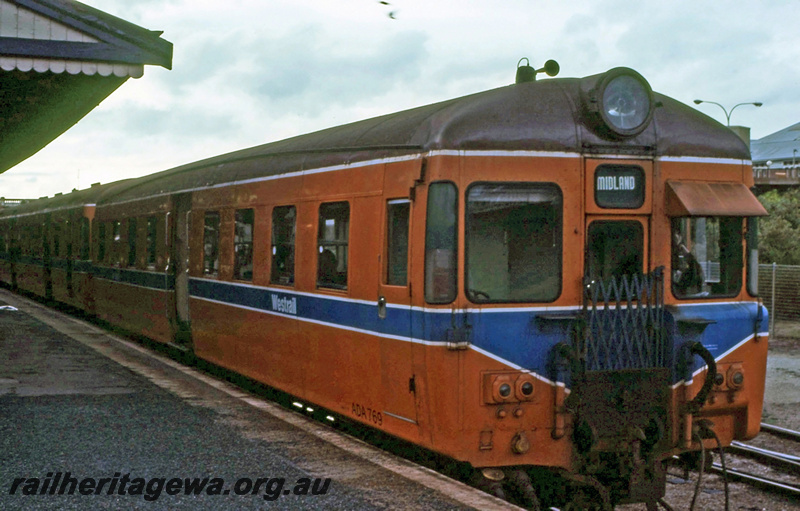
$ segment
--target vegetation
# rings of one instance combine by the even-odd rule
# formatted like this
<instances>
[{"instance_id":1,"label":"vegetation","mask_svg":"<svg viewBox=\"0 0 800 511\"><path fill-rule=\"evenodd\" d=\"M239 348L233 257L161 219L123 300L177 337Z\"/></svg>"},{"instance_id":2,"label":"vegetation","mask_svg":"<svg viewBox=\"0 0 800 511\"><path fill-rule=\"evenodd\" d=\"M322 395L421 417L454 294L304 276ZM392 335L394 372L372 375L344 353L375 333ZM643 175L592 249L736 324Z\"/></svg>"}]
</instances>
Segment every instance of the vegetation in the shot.
<instances>
[{"instance_id":1,"label":"vegetation","mask_svg":"<svg viewBox=\"0 0 800 511\"><path fill-rule=\"evenodd\" d=\"M800 265L800 189L792 188L788 190L772 190L760 195L759 199L771 216L759 219L759 257L760 263L775 263L785 265Z\"/></svg>"}]
</instances>

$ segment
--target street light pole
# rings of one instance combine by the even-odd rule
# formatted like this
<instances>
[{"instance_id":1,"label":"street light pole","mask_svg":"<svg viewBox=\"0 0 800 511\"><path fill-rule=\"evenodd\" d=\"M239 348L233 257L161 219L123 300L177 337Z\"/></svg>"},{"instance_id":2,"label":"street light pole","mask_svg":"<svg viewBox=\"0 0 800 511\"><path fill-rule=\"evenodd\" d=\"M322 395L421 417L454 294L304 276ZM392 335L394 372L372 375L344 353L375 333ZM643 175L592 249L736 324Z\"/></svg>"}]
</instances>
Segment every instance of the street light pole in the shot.
<instances>
[{"instance_id":1,"label":"street light pole","mask_svg":"<svg viewBox=\"0 0 800 511\"><path fill-rule=\"evenodd\" d=\"M717 102L695 99L694 103L698 105L702 103L708 103L713 104L718 106L722 109L725 114L727 121L727 126L730 126L730 118L735 108L739 106L746 105L753 105L760 108L763 104L762 102L748 102L740 103L735 105L728 111L724 106Z\"/></svg>"}]
</instances>

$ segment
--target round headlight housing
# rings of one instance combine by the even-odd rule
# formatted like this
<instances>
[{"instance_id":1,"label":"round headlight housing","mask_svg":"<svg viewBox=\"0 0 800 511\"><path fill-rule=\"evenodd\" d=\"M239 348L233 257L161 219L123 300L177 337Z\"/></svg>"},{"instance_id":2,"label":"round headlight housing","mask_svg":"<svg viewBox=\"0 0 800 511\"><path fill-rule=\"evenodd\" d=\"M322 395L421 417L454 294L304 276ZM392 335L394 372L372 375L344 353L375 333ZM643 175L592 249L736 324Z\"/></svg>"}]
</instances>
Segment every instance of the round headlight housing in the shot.
<instances>
[{"instance_id":1,"label":"round headlight housing","mask_svg":"<svg viewBox=\"0 0 800 511\"><path fill-rule=\"evenodd\" d=\"M635 136L643 131L649 124L653 114L653 94L649 84L640 74L629 68L615 68L606 73L589 78L593 83L589 86L587 107L595 120L595 129L604 135L609 135L613 138L623 138Z\"/></svg>"},{"instance_id":2,"label":"round headlight housing","mask_svg":"<svg viewBox=\"0 0 800 511\"><path fill-rule=\"evenodd\" d=\"M609 126L615 131L621 134L640 129L649 118L651 104L649 91L642 82L629 75L620 75L610 80L603 93L602 104L602 115Z\"/></svg>"}]
</instances>

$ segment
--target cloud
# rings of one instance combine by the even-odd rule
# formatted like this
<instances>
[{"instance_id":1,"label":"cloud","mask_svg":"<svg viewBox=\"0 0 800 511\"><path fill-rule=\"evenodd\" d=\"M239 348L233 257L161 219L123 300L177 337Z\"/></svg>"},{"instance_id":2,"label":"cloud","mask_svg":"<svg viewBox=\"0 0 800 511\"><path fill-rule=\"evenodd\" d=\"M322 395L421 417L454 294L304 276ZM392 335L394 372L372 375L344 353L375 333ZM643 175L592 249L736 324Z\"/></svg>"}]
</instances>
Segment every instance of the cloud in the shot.
<instances>
[{"instance_id":1,"label":"cloud","mask_svg":"<svg viewBox=\"0 0 800 511\"><path fill-rule=\"evenodd\" d=\"M595 0L505 0L501 2L450 0L389 0L399 19L389 20L386 7L372 0L229 0L83 0L94 7L152 30L164 30L163 38L175 44L172 71L147 66L144 77L127 82L84 119L41 152L0 177L0 186L35 196L72 189L79 168L81 185L145 174L225 152L373 116L427 104L513 83L516 61L527 56L536 68L552 57L561 64L561 77L587 76L619 66L629 66L642 73L655 89L686 103L698 97L731 106L739 102L764 101L763 108L737 108L733 121L752 126L755 139L799 121L800 101L795 85L800 82L800 36L791 21L800 15L799 2L731 2ZM33 186L23 187L16 175L38 176ZM722 113L702 104L700 110L720 119Z\"/></svg>"}]
</instances>

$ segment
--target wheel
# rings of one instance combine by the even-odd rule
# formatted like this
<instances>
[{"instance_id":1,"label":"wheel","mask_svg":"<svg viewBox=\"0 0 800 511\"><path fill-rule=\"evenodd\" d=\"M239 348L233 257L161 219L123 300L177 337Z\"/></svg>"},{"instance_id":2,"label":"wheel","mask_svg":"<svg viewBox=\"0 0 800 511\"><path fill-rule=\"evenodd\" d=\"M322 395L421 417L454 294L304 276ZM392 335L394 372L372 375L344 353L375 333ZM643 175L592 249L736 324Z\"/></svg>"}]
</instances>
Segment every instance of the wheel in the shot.
<instances>
[{"instance_id":1,"label":"wheel","mask_svg":"<svg viewBox=\"0 0 800 511\"><path fill-rule=\"evenodd\" d=\"M605 507L602 501L597 493L588 488L581 488L575 490L572 494L572 498L563 508L564 511L605 511L610 508Z\"/></svg>"}]
</instances>

